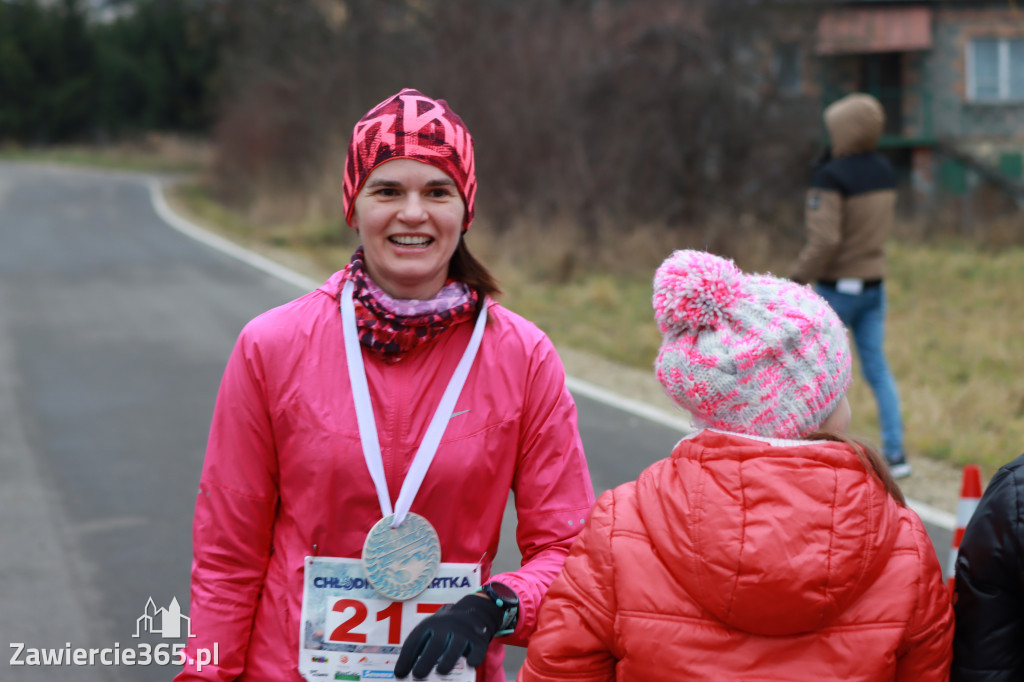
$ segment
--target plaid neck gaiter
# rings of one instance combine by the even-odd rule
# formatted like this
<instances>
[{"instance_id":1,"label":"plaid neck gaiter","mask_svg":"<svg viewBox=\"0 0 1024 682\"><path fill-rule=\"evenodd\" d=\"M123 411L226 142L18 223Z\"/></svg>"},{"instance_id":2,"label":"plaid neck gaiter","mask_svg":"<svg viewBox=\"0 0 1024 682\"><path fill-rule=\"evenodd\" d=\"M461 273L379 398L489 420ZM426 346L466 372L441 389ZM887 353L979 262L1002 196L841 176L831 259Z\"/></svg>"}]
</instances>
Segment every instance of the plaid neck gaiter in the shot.
<instances>
[{"instance_id":1,"label":"plaid neck gaiter","mask_svg":"<svg viewBox=\"0 0 1024 682\"><path fill-rule=\"evenodd\" d=\"M359 246L345 270L343 281L351 279L354 285L353 300L360 344L389 364L397 363L410 351L432 340L452 326L475 318L479 302L479 294L461 282L449 280L433 298L423 301L394 299L377 286L366 274L363 248Z\"/></svg>"}]
</instances>

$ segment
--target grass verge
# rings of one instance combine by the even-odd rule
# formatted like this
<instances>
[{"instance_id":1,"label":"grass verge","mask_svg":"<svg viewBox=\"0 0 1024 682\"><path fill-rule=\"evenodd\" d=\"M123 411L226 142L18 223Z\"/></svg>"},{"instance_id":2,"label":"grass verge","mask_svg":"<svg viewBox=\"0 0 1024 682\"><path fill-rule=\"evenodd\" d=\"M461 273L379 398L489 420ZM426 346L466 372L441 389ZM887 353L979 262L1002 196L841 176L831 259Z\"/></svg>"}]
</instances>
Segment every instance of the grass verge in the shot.
<instances>
[{"instance_id":1,"label":"grass verge","mask_svg":"<svg viewBox=\"0 0 1024 682\"><path fill-rule=\"evenodd\" d=\"M195 173L208 165L210 156L209 147L204 142L173 135L151 133L133 140L107 146L87 145L66 145L51 147L22 147L15 145L0 145L0 160L42 163L55 163L118 170L179 174Z\"/></svg>"}]
</instances>

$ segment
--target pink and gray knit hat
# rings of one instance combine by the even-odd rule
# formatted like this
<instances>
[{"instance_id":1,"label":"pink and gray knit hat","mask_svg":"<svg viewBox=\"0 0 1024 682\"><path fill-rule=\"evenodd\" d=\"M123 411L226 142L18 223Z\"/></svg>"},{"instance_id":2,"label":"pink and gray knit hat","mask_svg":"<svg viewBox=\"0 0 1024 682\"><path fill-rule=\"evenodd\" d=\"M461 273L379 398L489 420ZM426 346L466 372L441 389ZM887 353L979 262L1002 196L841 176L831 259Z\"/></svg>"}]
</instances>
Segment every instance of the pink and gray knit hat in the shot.
<instances>
[{"instance_id":1,"label":"pink and gray knit hat","mask_svg":"<svg viewBox=\"0 0 1024 682\"><path fill-rule=\"evenodd\" d=\"M655 364L656 374L667 394L705 426L732 432L767 437L797 439L814 432L835 409L848 388L851 380L851 356L846 330L827 302L809 287L768 275L745 274L731 261L702 251L684 250L674 252L658 269L654 279L653 308L663 339Z\"/></svg>"},{"instance_id":2,"label":"pink and gray knit hat","mask_svg":"<svg viewBox=\"0 0 1024 682\"><path fill-rule=\"evenodd\" d=\"M355 199L370 173L381 164L395 159L410 158L436 166L447 174L455 181L466 208L463 230L468 229L474 215L475 197L477 187L472 137L462 120L448 105L446 101L429 98L416 90L407 88L377 105L356 123L348 148L343 188L343 204L346 220L350 223Z\"/></svg>"}]
</instances>

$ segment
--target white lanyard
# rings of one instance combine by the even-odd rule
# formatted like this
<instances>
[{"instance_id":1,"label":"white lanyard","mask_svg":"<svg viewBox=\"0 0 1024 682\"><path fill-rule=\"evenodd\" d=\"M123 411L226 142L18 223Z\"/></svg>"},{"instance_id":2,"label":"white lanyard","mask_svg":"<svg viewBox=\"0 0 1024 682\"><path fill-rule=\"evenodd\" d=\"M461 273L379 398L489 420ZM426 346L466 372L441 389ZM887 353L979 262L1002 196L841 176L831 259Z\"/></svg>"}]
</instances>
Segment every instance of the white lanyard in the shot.
<instances>
[{"instance_id":1,"label":"white lanyard","mask_svg":"<svg viewBox=\"0 0 1024 682\"><path fill-rule=\"evenodd\" d=\"M486 300L482 303L470 341L440 401L403 483L393 511L384 472L382 456L358 336L353 299L353 282L349 279L344 285L340 303L346 356L363 452L370 474L375 486L383 517L395 513L391 528L397 528L405 518L433 459L481 343L487 316Z\"/></svg>"}]
</instances>

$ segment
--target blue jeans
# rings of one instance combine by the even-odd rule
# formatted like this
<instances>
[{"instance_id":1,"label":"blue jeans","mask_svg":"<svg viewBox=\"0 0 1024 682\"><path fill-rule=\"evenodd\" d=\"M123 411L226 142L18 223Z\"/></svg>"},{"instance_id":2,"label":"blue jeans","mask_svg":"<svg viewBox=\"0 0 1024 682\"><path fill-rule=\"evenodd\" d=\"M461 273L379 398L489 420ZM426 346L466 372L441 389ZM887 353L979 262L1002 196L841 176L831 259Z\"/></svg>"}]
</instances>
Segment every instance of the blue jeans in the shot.
<instances>
[{"instance_id":1,"label":"blue jeans","mask_svg":"<svg viewBox=\"0 0 1024 682\"><path fill-rule=\"evenodd\" d=\"M877 406L881 433L883 454L890 463L904 462L903 441L903 426L897 389L884 355L884 336L886 301L883 283L876 287L866 288L860 294L854 295L838 292L834 287L818 284L814 286L815 291L826 299L853 336L864 377L873 391Z\"/></svg>"}]
</instances>

